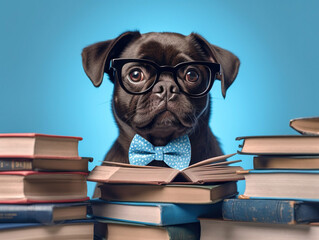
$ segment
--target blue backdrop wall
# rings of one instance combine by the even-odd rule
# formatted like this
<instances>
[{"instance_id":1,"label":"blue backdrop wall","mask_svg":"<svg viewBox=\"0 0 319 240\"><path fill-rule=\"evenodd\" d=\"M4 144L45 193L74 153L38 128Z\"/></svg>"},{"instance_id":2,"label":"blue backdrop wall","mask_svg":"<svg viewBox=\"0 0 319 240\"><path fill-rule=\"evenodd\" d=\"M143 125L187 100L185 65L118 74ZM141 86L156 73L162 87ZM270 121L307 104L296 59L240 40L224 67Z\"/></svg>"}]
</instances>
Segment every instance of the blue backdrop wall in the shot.
<instances>
[{"instance_id":1,"label":"blue backdrop wall","mask_svg":"<svg viewBox=\"0 0 319 240\"><path fill-rule=\"evenodd\" d=\"M100 162L118 134L111 111L110 105L113 86L106 78L100 88L94 88L82 69L80 56L82 48L95 42L113 38L127 30L139 30L143 33L153 31L172 31L187 35L193 31L205 36L210 42L234 52L241 59L241 66L238 77L227 93L226 100L222 97L219 84L214 85L212 92L213 100L213 115L211 121L211 127L220 140L225 153L237 152L238 147L237 136L271 134L295 134L288 124L291 118L318 115L319 99L318 95L319 83L317 74L319 63L319 27L319 1L281 0L256 1L252 0L200 0L196 1L184 0L163 0L159 1L141 0L61 0L57 1L41 0L0 0L0 132L33 132L53 134L81 136L84 140L79 144L80 156L94 156L94 163L90 164L90 169ZM243 159L242 167L251 168L251 157L237 155L236 159ZM89 184L89 196L93 193L94 184ZM240 183L240 192L244 190L244 183Z\"/></svg>"}]
</instances>

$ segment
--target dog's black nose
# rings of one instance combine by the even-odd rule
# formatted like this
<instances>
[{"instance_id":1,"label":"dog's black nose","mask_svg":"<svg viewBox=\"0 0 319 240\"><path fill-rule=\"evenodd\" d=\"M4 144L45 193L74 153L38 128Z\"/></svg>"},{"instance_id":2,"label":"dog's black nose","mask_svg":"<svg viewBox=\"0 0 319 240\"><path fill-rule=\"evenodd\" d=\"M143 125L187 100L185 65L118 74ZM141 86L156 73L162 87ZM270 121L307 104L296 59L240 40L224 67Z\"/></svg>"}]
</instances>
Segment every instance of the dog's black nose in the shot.
<instances>
[{"instance_id":1,"label":"dog's black nose","mask_svg":"<svg viewBox=\"0 0 319 240\"><path fill-rule=\"evenodd\" d=\"M164 80L155 84L155 85L152 90L152 92L162 99L167 99L167 101L171 101L175 99L180 92L178 87L175 82L171 81Z\"/></svg>"}]
</instances>

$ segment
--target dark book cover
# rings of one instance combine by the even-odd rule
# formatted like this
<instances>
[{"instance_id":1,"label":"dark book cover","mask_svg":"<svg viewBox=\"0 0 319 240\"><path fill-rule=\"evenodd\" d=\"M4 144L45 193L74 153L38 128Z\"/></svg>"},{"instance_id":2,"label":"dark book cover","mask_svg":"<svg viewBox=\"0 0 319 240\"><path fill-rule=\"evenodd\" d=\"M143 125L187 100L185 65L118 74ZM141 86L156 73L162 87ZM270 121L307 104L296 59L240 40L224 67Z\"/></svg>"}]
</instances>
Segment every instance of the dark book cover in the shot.
<instances>
[{"instance_id":1,"label":"dark book cover","mask_svg":"<svg viewBox=\"0 0 319 240\"><path fill-rule=\"evenodd\" d=\"M37 223L50 224L54 223L54 219L53 215L54 209L59 208L64 208L64 209L72 207L81 206L88 206L90 202L79 202L75 203L65 203L43 204L0 204L0 223ZM59 222L64 222L62 221L56 221Z\"/></svg>"},{"instance_id":2,"label":"dark book cover","mask_svg":"<svg viewBox=\"0 0 319 240\"><path fill-rule=\"evenodd\" d=\"M294 201L288 200L281 200L259 199L225 199L223 203L222 211L224 220L252 222L270 223L293 224L301 223L318 222L319 220L319 203L315 202Z\"/></svg>"}]
</instances>

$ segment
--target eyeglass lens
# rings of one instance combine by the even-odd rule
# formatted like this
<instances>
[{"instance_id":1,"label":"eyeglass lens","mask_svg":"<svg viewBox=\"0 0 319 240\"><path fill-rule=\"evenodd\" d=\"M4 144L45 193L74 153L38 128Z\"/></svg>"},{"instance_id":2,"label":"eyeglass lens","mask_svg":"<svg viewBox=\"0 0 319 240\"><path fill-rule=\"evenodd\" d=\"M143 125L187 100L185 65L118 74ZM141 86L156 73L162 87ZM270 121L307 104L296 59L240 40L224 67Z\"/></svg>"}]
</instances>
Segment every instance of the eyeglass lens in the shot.
<instances>
[{"instance_id":1,"label":"eyeglass lens","mask_svg":"<svg viewBox=\"0 0 319 240\"><path fill-rule=\"evenodd\" d=\"M150 89L159 76L157 75L159 74L156 68L152 65L147 63L135 62L130 62L123 65L121 72L121 76L124 87L129 91L135 93L139 93L144 92ZM194 95L200 94L206 91L210 84L212 73L209 67L203 64L191 64L191 63L177 68L175 77L181 90L189 94Z\"/></svg>"}]
</instances>

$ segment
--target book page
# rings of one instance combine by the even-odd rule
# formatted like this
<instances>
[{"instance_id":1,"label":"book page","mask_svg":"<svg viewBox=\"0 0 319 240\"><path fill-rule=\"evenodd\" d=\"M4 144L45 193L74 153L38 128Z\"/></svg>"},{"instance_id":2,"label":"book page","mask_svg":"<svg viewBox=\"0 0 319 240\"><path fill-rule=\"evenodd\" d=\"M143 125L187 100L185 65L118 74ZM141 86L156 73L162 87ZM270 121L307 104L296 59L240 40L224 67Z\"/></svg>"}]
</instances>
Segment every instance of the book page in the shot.
<instances>
[{"instance_id":1,"label":"book page","mask_svg":"<svg viewBox=\"0 0 319 240\"><path fill-rule=\"evenodd\" d=\"M198 167L198 166L207 165L213 163L226 161L226 159L231 157L237 154L235 153L232 154L224 155L211 158L204 160L189 166L190 167L185 168L184 170L191 168Z\"/></svg>"},{"instance_id":2,"label":"book page","mask_svg":"<svg viewBox=\"0 0 319 240\"><path fill-rule=\"evenodd\" d=\"M92 181L97 181L97 182L101 181L105 181L110 179L114 173L120 169L120 167L108 166L96 166L90 173L87 179L87 180Z\"/></svg>"},{"instance_id":3,"label":"book page","mask_svg":"<svg viewBox=\"0 0 319 240\"><path fill-rule=\"evenodd\" d=\"M163 167L159 168L155 168L157 169L151 168L121 168L115 173L113 175L111 179L114 181L128 182L141 183L168 183L172 181L173 179L179 172L178 170L171 168L166 168Z\"/></svg>"},{"instance_id":4,"label":"book page","mask_svg":"<svg viewBox=\"0 0 319 240\"><path fill-rule=\"evenodd\" d=\"M89 181L103 182L124 183L130 183L155 184L168 183L173 180L173 179L179 172L179 170L168 168L159 167L155 168L135 168L125 167L103 166L97 166L90 174L88 178Z\"/></svg>"},{"instance_id":5,"label":"book page","mask_svg":"<svg viewBox=\"0 0 319 240\"><path fill-rule=\"evenodd\" d=\"M187 169L182 173L184 174L195 183L215 182L228 181L236 181L242 179L243 179L243 177L239 175L237 175L236 171L241 170L242 170L242 168L238 166L219 166L205 165L203 166L197 167L195 168Z\"/></svg>"}]
</instances>

